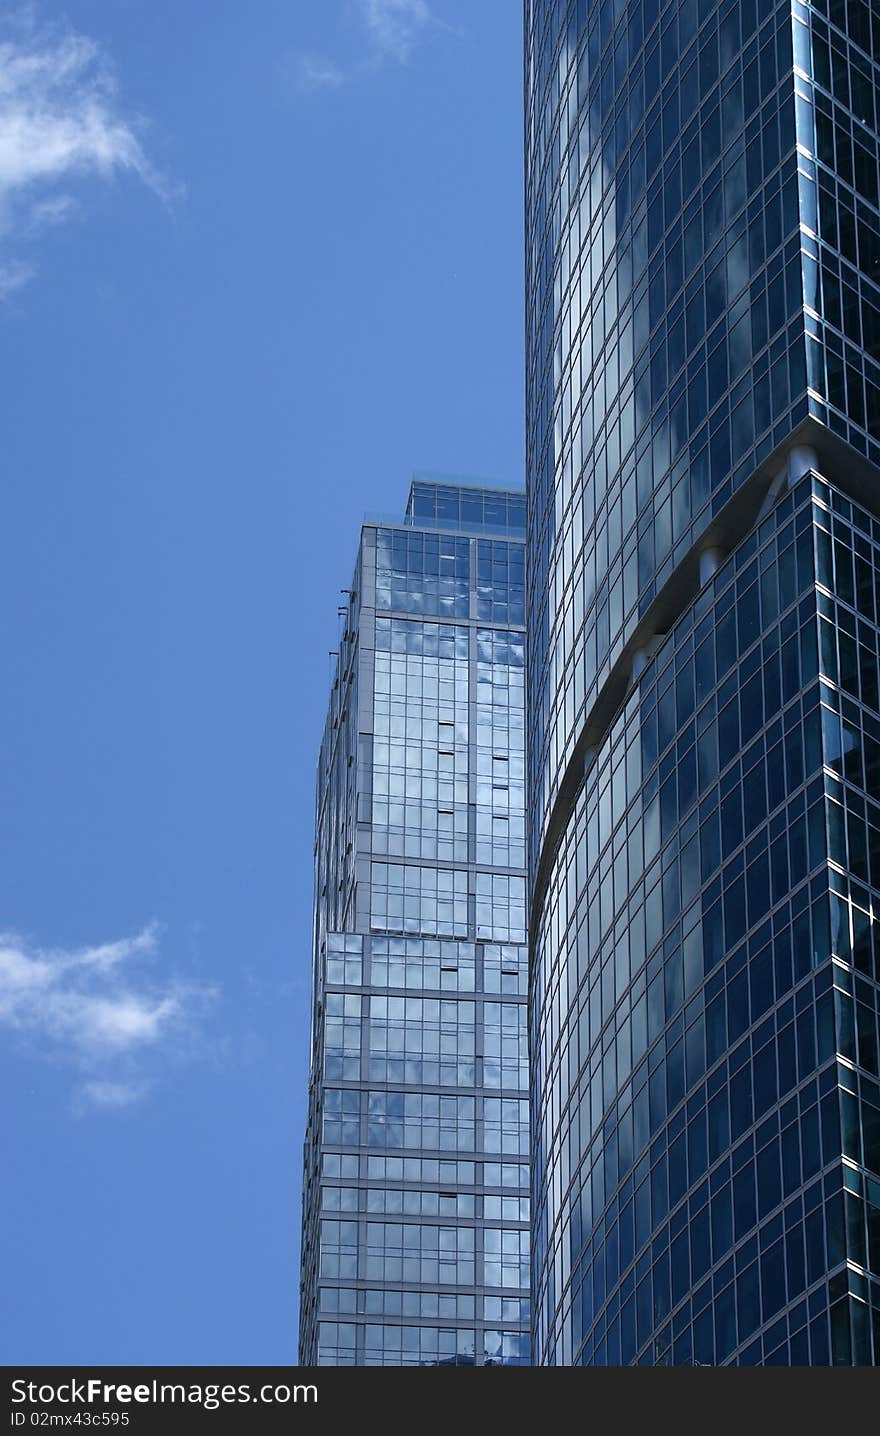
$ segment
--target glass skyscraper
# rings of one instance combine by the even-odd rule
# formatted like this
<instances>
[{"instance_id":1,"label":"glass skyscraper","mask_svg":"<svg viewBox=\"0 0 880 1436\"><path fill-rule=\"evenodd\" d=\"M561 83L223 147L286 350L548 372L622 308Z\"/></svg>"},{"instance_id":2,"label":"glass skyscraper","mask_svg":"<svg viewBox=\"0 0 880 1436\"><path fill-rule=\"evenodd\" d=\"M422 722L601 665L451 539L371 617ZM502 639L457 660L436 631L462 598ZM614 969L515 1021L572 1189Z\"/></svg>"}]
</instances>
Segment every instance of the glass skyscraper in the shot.
<instances>
[{"instance_id":1,"label":"glass skyscraper","mask_svg":"<svg viewBox=\"0 0 880 1436\"><path fill-rule=\"evenodd\" d=\"M351 587L340 610L342 631L317 774L312 1047L308 1129L305 1144L300 1353L304 1365L526 1365L529 1360L528 1098L526 1020L524 722L524 495L480 487L415 480L404 519L365 523Z\"/></svg>"},{"instance_id":2,"label":"glass skyscraper","mask_svg":"<svg viewBox=\"0 0 880 1436\"><path fill-rule=\"evenodd\" d=\"M880 1358L880 1093L877 1014L880 967L880 229L877 122L880 9L875 0L671 0L528 0L525 6L528 533L528 861L530 874L534 1357L536 1364L875 1364Z\"/></svg>"}]
</instances>

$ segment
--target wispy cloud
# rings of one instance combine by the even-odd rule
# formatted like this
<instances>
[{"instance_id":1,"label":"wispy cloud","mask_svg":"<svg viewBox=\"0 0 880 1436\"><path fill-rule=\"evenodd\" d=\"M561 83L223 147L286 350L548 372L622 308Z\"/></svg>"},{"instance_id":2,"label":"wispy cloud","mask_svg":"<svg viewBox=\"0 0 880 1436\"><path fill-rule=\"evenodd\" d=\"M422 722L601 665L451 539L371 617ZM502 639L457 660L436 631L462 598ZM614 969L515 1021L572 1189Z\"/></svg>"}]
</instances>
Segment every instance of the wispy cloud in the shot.
<instances>
[{"instance_id":1,"label":"wispy cloud","mask_svg":"<svg viewBox=\"0 0 880 1436\"><path fill-rule=\"evenodd\" d=\"M192 1032L194 1022L214 993L211 988L165 976L134 973L140 964L159 965L159 928L152 924L130 938L79 949L41 949L15 934L0 934L0 1024L28 1038L41 1054L65 1058L84 1074L76 1095L80 1104L114 1109L132 1104L146 1091L150 1056L161 1056L164 1063Z\"/></svg>"},{"instance_id":2,"label":"wispy cloud","mask_svg":"<svg viewBox=\"0 0 880 1436\"><path fill-rule=\"evenodd\" d=\"M408 64L417 48L433 33L450 29L434 15L426 0L353 0L346 11L354 20L359 39L357 55L346 63L330 57L313 53L301 53L294 57L293 70L298 89L305 92L333 89L378 69L387 63Z\"/></svg>"},{"instance_id":3,"label":"wispy cloud","mask_svg":"<svg viewBox=\"0 0 880 1436\"><path fill-rule=\"evenodd\" d=\"M67 187L90 175L106 181L126 172L136 176L165 199L171 191L149 161L138 136L139 123L123 115L112 70L101 48L90 39L58 24L38 26L31 7L10 11L0 25L0 297L22 286L34 272L34 265L9 252L47 224L68 218L76 207Z\"/></svg>"},{"instance_id":4,"label":"wispy cloud","mask_svg":"<svg viewBox=\"0 0 880 1436\"><path fill-rule=\"evenodd\" d=\"M24 261L14 260L5 261L0 260L0 302L16 291L26 285L36 272L33 266Z\"/></svg>"},{"instance_id":5,"label":"wispy cloud","mask_svg":"<svg viewBox=\"0 0 880 1436\"><path fill-rule=\"evenodd\" d=\"M96 1108L108 1110L119 1110L139 1101L144 1094L145 1087L131 1083L102 1080L83 1081L75 1093L75 1106L77 1110Z\"/></svg>"},{"instance_id":6,"label":"wispy cloud","mask_svg":"<svg viewBox=\"0 0 880 1436\"><path fill-rule=\"evenodd\" d=\"M296 57L295 69L298 88L306 92L337 87L344 83L345 76L342 70L333 62L323 57L307 54Z\"/></svg>"},{"instance_id":7,"label":"wispy cloud","mask_svg":"<svg viewBox=\"0 0 880 1436\"><path fill-rule=\"evenodd\" d=\"M400 63L407 63L414 49L434 21L426 0L360 0L363 17L370 43L377 56L392 59Z\"/></svg>"}]
</instances>

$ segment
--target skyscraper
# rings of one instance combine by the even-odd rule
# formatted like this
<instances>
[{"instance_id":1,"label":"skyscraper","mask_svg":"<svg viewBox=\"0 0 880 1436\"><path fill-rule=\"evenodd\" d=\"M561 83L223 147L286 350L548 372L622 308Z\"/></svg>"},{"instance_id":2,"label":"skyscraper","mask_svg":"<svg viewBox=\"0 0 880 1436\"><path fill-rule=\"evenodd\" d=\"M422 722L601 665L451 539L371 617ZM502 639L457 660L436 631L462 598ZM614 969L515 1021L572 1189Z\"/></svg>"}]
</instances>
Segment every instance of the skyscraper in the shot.
<instances>
[{"instance_id":1,"label":"skyscraper","mask_svg":"<svg viewBox=\"0 0 880 1436\"><path fill-rule=\"evenodd\" d=\"M523 1365L529 1361L524 749L524 495L479 487L415 480L404 519L365 523L352 583L340 610L343 626L317 774L312 1051L308 1129L305 1143L300 1355L303 1363L331 1365Z\"/></svg>"},{"instance_id":2,"label":"skyscraper","mask_svg":"<svg viewBox=\"0 0 880 1436\"><path fill-rule=\"evenodd\" d=\"M877 1029L880 889L880 586L880 230L877 121L880 12L875 0L722 0L528 0L525 4L529 711L528 715L535 1358L537 1364L871 1364L880 1360L880 1094Z\"/></svg>"}]
</instances>

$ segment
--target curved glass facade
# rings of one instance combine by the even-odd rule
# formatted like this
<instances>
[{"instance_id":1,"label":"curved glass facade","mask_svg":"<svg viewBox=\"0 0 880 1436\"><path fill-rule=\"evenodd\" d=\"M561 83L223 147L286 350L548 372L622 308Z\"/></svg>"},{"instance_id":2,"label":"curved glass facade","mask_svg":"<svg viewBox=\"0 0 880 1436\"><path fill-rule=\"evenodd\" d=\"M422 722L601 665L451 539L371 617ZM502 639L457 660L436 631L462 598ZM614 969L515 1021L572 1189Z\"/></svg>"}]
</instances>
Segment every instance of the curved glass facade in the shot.
<instances>
[{"instance_id":1,"label":"curved glass facade","mask_svg":"<svg viewBox=\"0 0 880 1436\"><path fill-rule=\"evenodd\" d=\"M869 5L637 0L526 4L526 162L529 826L535 1362L547 1364L873 1362L880 1352L880 1190L873 898L873 816L880 775L873 756L878 709L875 550L880 472L880 267L876 106L880 13Z\"/></svg>"}]
</instances>

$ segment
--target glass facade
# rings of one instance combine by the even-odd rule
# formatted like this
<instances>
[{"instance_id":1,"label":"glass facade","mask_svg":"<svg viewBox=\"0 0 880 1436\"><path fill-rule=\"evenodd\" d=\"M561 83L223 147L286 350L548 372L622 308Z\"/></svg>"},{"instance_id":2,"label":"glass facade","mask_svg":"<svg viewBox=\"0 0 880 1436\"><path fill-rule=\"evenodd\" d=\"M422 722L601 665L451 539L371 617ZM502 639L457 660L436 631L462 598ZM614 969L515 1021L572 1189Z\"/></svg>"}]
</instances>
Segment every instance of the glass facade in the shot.
<instances>
[{"instance_id":1,"label":"glass facade","mask_svg":"<svg viewBox=\"0 0 880 1436\"><path fill-rule=\"evenodd\" d=\"M528 1097L526 1002L524 679L524 497L515 493L416 478L405 515L397 524L365 524L352 585L340 614L343 627L317 777L312 1051L309 1121L305 1144L300 1356L305 1365L525 1365L529 1363Z\"/></svg>"},{"instance_id":2,"label":"glass facade","mask_svg":"<svg viewBox=\"0 0 880 1436\"><path fill-rule=\"evenodd\" d=\"M880 1097L876 1021L880 842L872 837L880 792L876 547L880 532L880 232L877 119L880 8L858 0L773 4L766 0L528 0L525 7L528 567L528 867L530 876L534 1358L537 1364L875 1364L880 1358Z\"/></svg>"}]
</instances>

